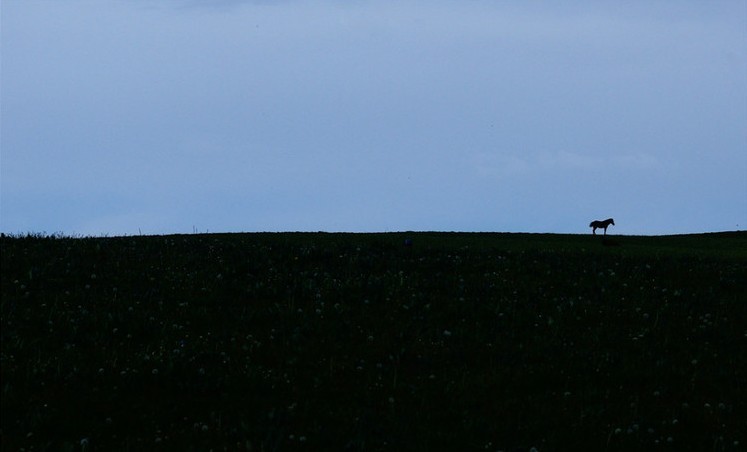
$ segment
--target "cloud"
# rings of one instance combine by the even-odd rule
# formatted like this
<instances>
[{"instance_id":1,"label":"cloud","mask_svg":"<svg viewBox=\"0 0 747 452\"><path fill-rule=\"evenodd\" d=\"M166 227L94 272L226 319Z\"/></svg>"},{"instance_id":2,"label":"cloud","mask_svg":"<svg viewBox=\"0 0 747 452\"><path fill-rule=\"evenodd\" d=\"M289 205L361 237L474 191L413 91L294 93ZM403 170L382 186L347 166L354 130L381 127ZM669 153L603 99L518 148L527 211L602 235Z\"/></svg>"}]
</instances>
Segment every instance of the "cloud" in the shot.
<instances>
[{"instance_id":1,"label":"cloud","mask_svg":"<svg viewBox=\"0 0 747 452\"><path fill-rule=\"evenodd\" d=\"M193 225L181 224L175 229L176 224L179 219L177 215L167 214L162 210L143 210L130 211L125 213L116 213L94 216L84 222L73 225L71 231L63 231L67 234L89 236L116 235L156 234L165 231L180 233L192 232Z\"/></svg>"},{"instance_id":2,"label":"cloud","mask_svg":"<svg viewBox=\"0 0 747 452\"><path fill-rule=\"evenodd\" d=\"M612 155L610 159L611 165L619 168L628 169L650 170L660 168L660 163L658 158L652 154L644 153L632 153L630 154L626 154Z\"/></svg>"},{"instance_id":3,"label":"cloud","mask_svg":"<svg viewBox=\"0 0 747 452\"><path fill-rule=\"evenodd\" d=\"M482 152L473 154L470 159L472 168L479 177L489 177L508 178L518 176L540 175L550 172L579 173L602 172L628 170L649 171L660 167L659 161L654 155L646 153L622 153L618 154L606 152L595 153L588 153L564 151L518 153Z\"/></svg>"},{"instance_id":4,"label":"cloud","mask_svg":"<svg viewBox=\"0 0 747 452\"><path fill-rule=\"evenodd\" d=\"M658 160L653 155L642 153L618 153L607 151L601 151L598 153L587 153L563 151L557 151L550 153L541 153L537 159L537 164L541 169L548 170L572 170L589 171L612 170L625 170L629 169L640 170L654 169L658 164Z\"/></svg>"}]
</instances>

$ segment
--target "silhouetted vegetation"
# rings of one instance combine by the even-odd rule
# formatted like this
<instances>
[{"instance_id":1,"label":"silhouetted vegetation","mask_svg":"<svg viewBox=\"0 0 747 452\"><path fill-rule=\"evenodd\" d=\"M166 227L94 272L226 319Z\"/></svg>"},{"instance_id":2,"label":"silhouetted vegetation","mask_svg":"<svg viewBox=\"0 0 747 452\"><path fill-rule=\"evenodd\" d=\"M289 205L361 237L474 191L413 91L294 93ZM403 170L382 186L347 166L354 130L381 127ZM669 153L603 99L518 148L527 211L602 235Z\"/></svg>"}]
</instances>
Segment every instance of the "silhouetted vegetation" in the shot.
<instances>
[{"instance_id":1,"label":"silhouetted vegetation","mask_svg":"<svg viewBox=\"0 0 747 452\"><path fill-rule=\"evenodd\" d=\"M659 447L663 450L743 450L747 442L747 238L746 232L684 236L645 237L570 235L434 233L380 234L227 234L97 238L17 236L2 238L2 450L384 450L630 450Z\"/></svg>"}]
</instances>

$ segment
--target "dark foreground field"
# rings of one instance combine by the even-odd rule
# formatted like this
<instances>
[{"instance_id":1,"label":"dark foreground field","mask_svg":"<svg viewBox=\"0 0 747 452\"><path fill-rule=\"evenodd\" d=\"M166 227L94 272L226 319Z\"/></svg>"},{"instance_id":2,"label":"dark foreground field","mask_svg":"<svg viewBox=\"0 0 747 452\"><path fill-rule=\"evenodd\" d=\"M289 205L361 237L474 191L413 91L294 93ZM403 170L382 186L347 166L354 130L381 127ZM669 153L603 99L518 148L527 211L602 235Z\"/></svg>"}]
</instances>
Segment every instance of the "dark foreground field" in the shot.
<instances>
[{"instance_id":1,"label":"dark foreground field","mask_svg":"<svg viewBox=\"0 0 747 452\"><path fill-rule=\"evenodd\" d=\"M2 450L356 450L690 450L713 451L747 449L747 232L667 237L602 237L562 235L417 233L377 234L249 234L106 238L2 237Z\"/></svg>"}]
</instances>

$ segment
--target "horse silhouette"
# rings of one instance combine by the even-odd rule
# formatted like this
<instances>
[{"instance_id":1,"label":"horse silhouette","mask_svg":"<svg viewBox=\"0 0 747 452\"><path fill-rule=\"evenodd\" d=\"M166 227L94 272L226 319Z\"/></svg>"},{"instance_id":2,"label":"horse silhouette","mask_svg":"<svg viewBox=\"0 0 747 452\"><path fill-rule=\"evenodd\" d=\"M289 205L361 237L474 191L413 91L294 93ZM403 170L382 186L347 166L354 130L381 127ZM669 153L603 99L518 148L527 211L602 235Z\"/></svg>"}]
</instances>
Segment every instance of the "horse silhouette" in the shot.
<instances>
[{"instance_id":1,"label":"horse silhouette","mask_svg":"<svg viewBox=\"0 0 747 452\"><path fill-rule=\"evenodd\" d=\"M602 221L598 220L596 220L591 222L589 226L589 227L593 227L592 232L595 236L595 232L597 228L603 228L604 230L604 235L606 235L607 229L607 228L611 223L611 225L615 225L614 220L611 218Z\"/></svg>"}]
</instances>

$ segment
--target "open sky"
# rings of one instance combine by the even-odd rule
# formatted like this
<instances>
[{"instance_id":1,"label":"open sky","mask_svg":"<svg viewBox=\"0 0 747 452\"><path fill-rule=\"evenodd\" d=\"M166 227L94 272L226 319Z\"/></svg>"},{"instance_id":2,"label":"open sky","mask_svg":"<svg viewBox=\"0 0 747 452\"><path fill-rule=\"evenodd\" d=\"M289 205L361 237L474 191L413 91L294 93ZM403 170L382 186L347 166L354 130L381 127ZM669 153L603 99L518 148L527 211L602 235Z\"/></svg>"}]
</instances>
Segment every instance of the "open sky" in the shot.
<instances>
[{"instance_id":1,"label":"open sky","mask_svg":"<svg viewBox=\"0 0 747 452\"><path fill-rule=\"evenodd\" d=\"M610 234L662 234L747 229L747 1L536 1L194 0L66 1L6 0L2 1L0 173L0 227L1 231L104 235L260 231L378 231L433 230L587 233L590 220L615 217Z\"/></svg>"}]
</instances>

